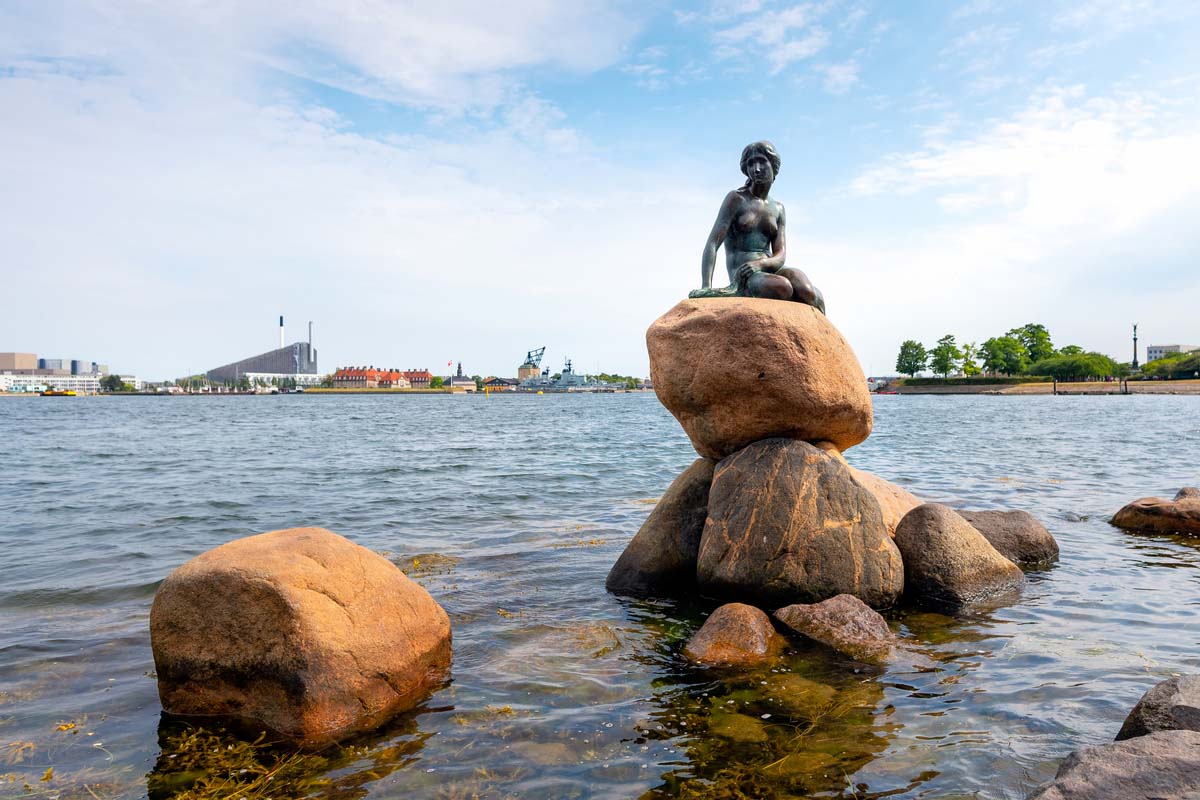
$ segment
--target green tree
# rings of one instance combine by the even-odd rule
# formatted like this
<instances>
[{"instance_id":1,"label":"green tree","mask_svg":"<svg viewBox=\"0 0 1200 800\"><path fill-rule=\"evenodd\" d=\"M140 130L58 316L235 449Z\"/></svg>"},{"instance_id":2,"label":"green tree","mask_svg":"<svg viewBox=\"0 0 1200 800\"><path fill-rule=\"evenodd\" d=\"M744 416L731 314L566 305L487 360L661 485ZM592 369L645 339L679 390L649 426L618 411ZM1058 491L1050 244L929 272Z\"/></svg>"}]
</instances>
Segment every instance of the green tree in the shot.
<instances>
[{"instance_id":1,"label":"green tree","mask_svg":"<svg viewBox=\"0 0 1200 800\"><path fill-rule=\"evenodd\" d=\"M434 376L429 383L429 388L434 389L438 389L443 388L444 384L444 379L439 376Z\"/></svg>"},{"instance_id":2,"label":"green tree","mask_svg":"<svg viewBox=\"0 0 1200 800\"><path fill-rule=\"evenodd\" d=\"M100 381L100 386L103 391L108 392L118 392L124 390L124 384L120 376L115 374L111 374L103 377Z\"/></svg>"},{"instance_id":3,"label":"green tree","mask_svg":"<svg viewBox=\"0 0 1200 800\"><path fill-rule=\"evenodd\" d=\"M477 375L470 376L475 383L477 392L482 392L484 388L483 385L483 380L481 376Z\"/></svg>"},{"instance_id":4,"label":"green tree","mask_svg":"<svg viewBox=\"0 0 1200 800\"><path fill-rule=\"evenodd\" d=\"M955 370L957 363L961 360L962 354L956 344L955 337L950 333L938 340L937 344L930 352L930 367L935 373L941 374L944 379Z\"/></svg>"},{"instance_id":5,"label":"green tree","mask_svg":"<svg viewBox=\"0 0 1200 800\"><path fill-rule=\"evenodd\" d=\"M926 368L928 354L923 345L915 340L906 340L901 344L896 364L896 368L898 372L912 376Z\"/></svg>"},{"instance_id":6,"label":"green tree","mask_svg":"<svg viewBox=\"0 0 1200 800\"><path fill-rule=\"evenodd\" d=\"M980 352L983 357L983 369L993 374L1003 373L1007 375L1020 374L1028 368L1029 362L1028 352L1020 340L1010 336L990 338L981 345Z\"/></svg>"},{"instance_id":7,"label":"green tree","mask_svg":"<svg viewBox=\"0 0 1200 800\"><path fill-rule=\"evenodd\" d=\"M1063 356L1072 356L1084 354L1083 348L1077 345L1068 345L1059 349L1056 354Z\"/></svg>"},{"instance_id":8,"label":"green tree","mask_svg":"<svg viewBox=\"0 0 1200 800\"><path fill-rule=\"evenodd\" d=\"M1092 378L1104 378L1116 375L1119 367L1111 358L1099 353L1091 352L1072 355L1057 355L1035 362L1030 369L1033 374L1050 376L1064 381L1081 380Z\"/></svg>"},{"instance_id":9,"label":"green tree","mask_svg":"<svg viewBox=\"0 0 1200 800\"><path fill-rule=\"evenodd\" d=\"M979 347L974 343L965 343L962 347L962 361L961 368L964 375L969 376L978 375L981 371L975 358L979 353Z\"/></svg>"},{"instance_id":10,"label":"green tree","mask_svg":"<svg viewBox=\"0 0 1200 800\"><path fill-rule=\"evenodd\" d=\"M1029 323L1021 327L1008 331L1007 335L1015 338L1023 344L1026 350L1029 361L1036 362L1051 357L1054 353L1054 349L1048 329L1043 324Z\"/></svg>"}]
</instances>

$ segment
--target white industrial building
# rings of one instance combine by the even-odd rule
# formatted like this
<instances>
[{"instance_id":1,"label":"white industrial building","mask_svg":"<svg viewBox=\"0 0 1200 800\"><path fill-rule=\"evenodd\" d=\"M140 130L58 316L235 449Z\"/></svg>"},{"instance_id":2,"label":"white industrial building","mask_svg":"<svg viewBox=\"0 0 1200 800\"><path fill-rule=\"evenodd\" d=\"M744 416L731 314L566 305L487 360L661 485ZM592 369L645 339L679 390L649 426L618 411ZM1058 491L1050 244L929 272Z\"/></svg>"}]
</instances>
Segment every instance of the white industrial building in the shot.
<instances>
[{"instance_id":1,"label":"white industrial building","mask_svg":"<svg viewBox=\"0 0 1200 800\"><path fill-rule=\"evenodd\" d=\"M1200 350L1200 346L1195 345L1169 344L1167 345L1148 345L1146 350L1147 358L1147 362L1151 362L1172 354L1185 353Z\"/></svg>"}]
</instances>

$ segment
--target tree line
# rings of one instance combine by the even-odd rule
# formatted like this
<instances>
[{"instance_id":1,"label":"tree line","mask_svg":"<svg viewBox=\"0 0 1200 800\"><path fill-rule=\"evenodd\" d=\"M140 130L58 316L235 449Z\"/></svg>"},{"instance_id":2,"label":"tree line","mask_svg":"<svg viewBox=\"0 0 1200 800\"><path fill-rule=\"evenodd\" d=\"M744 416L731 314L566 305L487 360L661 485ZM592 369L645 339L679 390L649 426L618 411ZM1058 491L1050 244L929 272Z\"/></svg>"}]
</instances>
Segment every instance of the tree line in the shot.
<instances>
[{"instance_id":1,"label":"tree line","mask_svg":"<svg viewBox=\"0 0 1200 800\"><path fill-rule=\"evenodd\" d=\"M1010 330L1002 336L990 338L981 344L971 343L958 344L954 335L946 334L929 350L915 340L906 340L901 345L896 364L897 371L910 376L927 369L945 378L958 373L969 376L985 373L993 375L1033 375L1054 377L1060 380L1077 380L1093 378L1122 377L1129 373L1130 368L1101 353L1086 351L1076 344L1055 348L1049 330L1040 323L1031 323Z\"/></svg>"}]
</instances>

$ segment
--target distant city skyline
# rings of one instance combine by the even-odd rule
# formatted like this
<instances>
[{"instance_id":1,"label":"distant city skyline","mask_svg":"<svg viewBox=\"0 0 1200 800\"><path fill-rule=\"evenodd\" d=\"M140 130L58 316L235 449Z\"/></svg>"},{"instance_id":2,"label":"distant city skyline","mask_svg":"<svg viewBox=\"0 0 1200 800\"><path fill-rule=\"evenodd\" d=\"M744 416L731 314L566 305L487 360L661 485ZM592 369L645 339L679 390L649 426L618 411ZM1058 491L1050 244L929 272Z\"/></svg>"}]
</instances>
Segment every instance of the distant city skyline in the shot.
<instances>
[{"instance_id":1,"label":"distant city skyline","mask_svg":"<svg viewBox=\"0 0 1200 800\"><path fill-rule=\"evenodd\" d=\"M113 370L158 380L211 368L277 347L275 316L296 320L288 342L307 340L302 324L314 319L322 371L365 362L407 368L462 360L472 374L512 377L525 351L545 345L552 372L569 356L581 371L647 375L644 331L698 283L701 246L723 194L742 183L737 156L749 140L771 139L784 161L772 194L788 207L788 262L809 272L868 374L890 374L903 339L979 341L1032 321L1047 325L1057 344L1077 344L1128 361L1133 321L1143 344L1199 341L1200 59L1200 5L1181 1L1001 3L767 2L740 0L677 7L624 2L392 5L354 0L338 4L198 6L13 2L0 6L0 171L6 305L0 317L0 349L53 354L101 353Z\"/></svg>"}]
</instances>

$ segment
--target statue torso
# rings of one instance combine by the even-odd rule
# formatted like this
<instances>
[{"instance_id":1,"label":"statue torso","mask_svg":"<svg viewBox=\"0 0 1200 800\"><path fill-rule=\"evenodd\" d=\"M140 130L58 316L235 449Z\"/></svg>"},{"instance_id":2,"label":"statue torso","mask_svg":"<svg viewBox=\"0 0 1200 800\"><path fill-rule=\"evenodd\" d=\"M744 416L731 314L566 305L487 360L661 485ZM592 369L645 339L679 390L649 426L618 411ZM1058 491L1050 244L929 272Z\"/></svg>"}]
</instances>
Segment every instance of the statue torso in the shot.
<instances>
[{"instance_id":1,"label":"statue torso","mask_svg":"<svg viewBox=\"0 0 1200 800\"><path fill-rule=\"evenodd\" d=\"M735 212L724 243L728 267L731 271L746 261L773 254L771 246L778 233L779 227L780 207L778 203L769 197L764 200L739 190L738 194L742 198L741 203Z\"/></svg>"}]
</instances>

